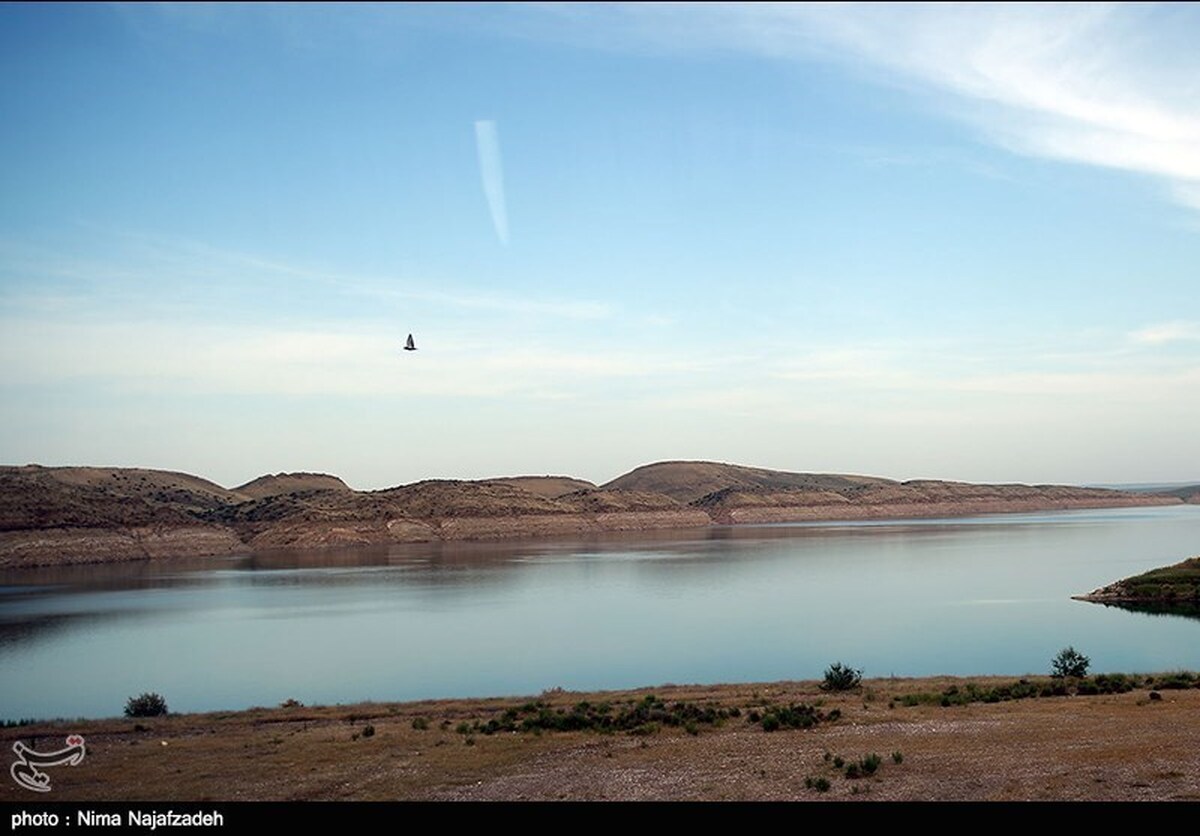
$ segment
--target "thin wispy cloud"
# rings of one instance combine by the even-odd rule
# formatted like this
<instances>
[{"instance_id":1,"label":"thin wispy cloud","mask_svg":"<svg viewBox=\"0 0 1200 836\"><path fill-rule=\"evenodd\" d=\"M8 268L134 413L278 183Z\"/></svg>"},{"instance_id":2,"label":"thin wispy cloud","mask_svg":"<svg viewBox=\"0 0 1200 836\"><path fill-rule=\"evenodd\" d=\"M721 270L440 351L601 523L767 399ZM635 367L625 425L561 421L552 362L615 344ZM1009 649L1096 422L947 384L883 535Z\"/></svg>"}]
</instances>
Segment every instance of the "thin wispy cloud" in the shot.
<instances>
[{"instance_id":1,"label":"thin wispy cloud","mask_svg":"<svg viewBox=\"0 0 1200 836\"><path fill-rule=\"evenodd\" d=\"M179 323L165 324L143 321L65 321L60 317L0 318L0 355L10 360L0 368L0 386L87 381L122 389L220 394L233 393L313 395L432 395L456 397L538 396L577 391L593 382L686 377L702 373L711 365L682 355L614 352L607 349L563 351L547 347L500 347L480 344L471 337L446 337L413 356L400 352L395 335L385 327L349 329L344 323L328 322L318 327L237 327L226 324Z\"/></svg>"},{"instance_id":2,"label":"thin wispy cloud","mask_svg":"<svg viewBox=\"0 0 1200 836\"><path fill-rule=\"evenodd\" d=\"M1156 345L1181 341L1200 341L1200 323L1187 321L1174 321L1151 325L1133 332L1129 336L1134 343Z\"/></svg>"},{"instance_id":3,"label":"thin wispy cloud","mask_svg":"<svg viewBox=\"0 0 1200 836\"><path fill-rule=\"evenodd\" d=\"M109 232L113 245L101 251L86 251L75 255L50 248L21 246L0 237L0 280L10 279L0 290L8 304L42 308L51 303L64 310L74 305L94 309L102 298L125 306L135 297L139 308L155 310L158 297L200 283L209 288L227 287L230 291L246 295L304 284L346 296L359 296L383 302L419 302L450 309L490 311L566 320L601 320L613 315L613 305L602 300L546 297L477 289L438 277L419 275L351 272L314 266L176 237L125 232ZM363 310L376 315L379 306L373 305Z\"/></svg>"},{"instance_id":4,"label":"thin wispy cloud","mask_svg":"<svg viewBox=\"0 0 1200 836\"><path fill-rule=\"evenodd\" d=\"M613 10L607 22L638 48L736 49L785 60L824 61L845 64L879 83L942 97L942 108L953 117L969 121L989 141L1021 154L1123 170L1159 178L1169 198L1192 209L1200 209L1200 67L1200 52L1187 34L1200 28L1200 7L1174 3L1170 8L1136 4L804 4L741 4Z\"/></svg>"},{"instance_id":5,"label":"thin wispy cloud","mask_svg":"<svg viewBox=\"0 0 1200 836\"><path fill-rule=\"evenodd\" d=\"M1191 368L1171 371L1124 373L1100 373L1080 371L1059 373L1055 372L992 375L974 377L954 382L945 387L948 391L964 393L981 393L1018 396L1040 396L1051 399L1082 395L1087 395L1105 399L1135 396L1153 399L1172 399L1171 391L1179 387L1193 387L1200 382L1200 369Z\"/></svg>"},{"instance_id":6,"label":"thin wispy cloud","mask_svg":"<svg viewBox=\"0 0 1200 836\"><path fill-rule=\"evenodd\" d=\"M914 399L978 395L1047 396L1087 395L1121 397L1137 391L1144 394L1186 392L1200 380L1200 367L1188 356L1147 358L1144 351L1132 350L1114 333L1105 339L1097 338L1093 350L1086 352L1070 351L1074 335L1059 336L1064 347L1054 351L1047 345L1022 347L974 346L953 342L915 347L904 343L880 344L864 348L829 346L807 350L765 367L763 382L780 381L807 391L851 391L869 393L872 397L897 394ZM1200 323L1174 322L1152 326L1128 335L1128 340L1145 345L1200 340Z\"/></svg>"},{"instance_id":7,"label":"thin wispy cloud","mask_svg":"<svg viewBox=\"0 0 1200 836\"><path fill-rule=\"evenodd\" d=\"M1176 49L1149 34L1142 9L1088 4L1063 6L1021 5L959 6L947 9L937 6L838 9L818 8L809 16L822 34L861 57L908 80L948 92L963 101L952 103L957 114L975 123L989 139L1022 153L1164 177L1171 197L1189 206L1200 180L1200 92L1192 81L1200 74L1200 51Z\"/></svg>"},{"instance_id":8,"label":"thin wispy cloud","mask_svg":"<svg viewBox=\"0 0 1200 836\"><path fill-rule=\"evenodd\" d=\"M448 293L433 291L399 290L393 293L399 298L422 300L434 303L463 308L473 308L525 314L543 315L558 318L588 320L593 319L604 319L612 314L611 306L602 302L585 300L573 301L560 301L464 292Z\"/></svg>"},{"instance_id":9,"label":"thin wispy cloud","mask_svg":"<svg viewBox=\"0 0 1200 836\"><path fill-rule=\"evenodd\" d=\"M482 185L495 231L500 242L507 247L509 241L509 232L503 173L498 134L495 122L491 120L479 120L474 123L476 138L476 145Z\"/></svg>"}]
</instances>

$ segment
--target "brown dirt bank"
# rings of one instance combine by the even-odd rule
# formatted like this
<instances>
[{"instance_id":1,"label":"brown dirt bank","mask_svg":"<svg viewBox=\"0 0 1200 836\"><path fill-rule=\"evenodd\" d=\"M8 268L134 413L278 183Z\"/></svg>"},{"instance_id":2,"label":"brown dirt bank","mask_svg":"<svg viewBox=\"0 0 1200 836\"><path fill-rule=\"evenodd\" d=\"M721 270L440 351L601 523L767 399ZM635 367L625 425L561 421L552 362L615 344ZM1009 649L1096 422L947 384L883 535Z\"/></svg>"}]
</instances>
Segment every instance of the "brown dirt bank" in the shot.
<instances>
[{"instance_id":1,"label":"brown dirt bank","mask_svg":"<svg viewBox=\"0 0 1200 836\"><path fill-rule=\"evenodd\" d=\"M607 532L698 528L718 524L726 525L813 521L913 519L1054 510L1180 504L1160 496L1134 499L1024 500L1000 501L990 500L872 505L837 503L805 505L765 505L719 509L709 512L695 507L655 511L598 511L575 513L434 517L423 519L385 516L373 519L309 519L299 516L253 526L205 525L155 525L111 528L58 527L0 532L0 569L71 564L118 562L175 557L208 557L277 549L303 549L448 541L497 540L577 535Z\"/></svg>"},{"instance_id":2,"label":"brown dirt bank","mask_svg":"<svg viewBox=\"0 0 1200 836\"><path fill-rule=\"evenodd\" d=\"M811 521L861 520L877 520L969 516L984 514L1029 512L1116 507L1153 506L1179 504L1159 497L1147 497L1142 501L1089 498L1046 500L1033 498L1008 500L970 499L915 503L871 504L787 505L728 509L725 513L729 523L736 524Z\"/></svg>"},{"instance_id":3,"label":"brown dirt bank","mask_svg":"<svg viewBox=\"0 0 1200 836\"><path fill-rule=\"evenodd\" d=\"M247 547L234 531L224 527L191 525L187 526L144 526L108 529L94 528L51 528L36 530L0 531L0 568L15 568L92 563L108 563L170 558L227 556L245 552Z\"/></svg>"},{"instance_id":4,"label":"brown dirt bank","mask_svg":"<svg viewBox=\"0 0 1200 836\"><path fill-rule=\"evenodd\" d=\"M553 710L587 702L638 700L652 692L668 703L681 700L742 710L742 716L692 734L670 726L646 735L586 731L463 735L455 731L459 723L485 722L528 699L458 700L285 709L48 724L0 730L0 745L8 752L17 739L46 750L73 732L85 736L88 754L80 766L48 768L54 791L36 799L9 780L0 783L0 801L158 800L523 800L527 799L634 800L1200 800L1200 689L1162 691L1158 700L1145 689L1114 695L1034 698L988 704L903 706L903 695L966 686L963 678L871 679L860 690L826 695L814 682L664 687L627 692L590 694L551 692L541 696ZM810 729L767 732L745 720L752 706L818 701L824 711L840 709L842 718ZM852 780L833 768L832 757L855 760L876 752L884 759L875 775ZM823 794L806 786L806 778L826 777L832 786ZM974 678L979 687L1012 682L1012 678Z\"/></svg>"},{"instance_id":5,"label":"brown dirt bank","mask_svg":"<svg viewBox=\"0 0 1200 836\"><path fill-rule=\"evenodd\" d=\"M569 477L515 477L477 481L429 480L377 491L356 491L329 474L285 473L265 476L231 490L189 474L122 468L0 466L0 568L149 559L167 556L221 556L244 551L443 541L488 540L701 527L716 524L863 519L886 519L1182 503L1181 497L1051 485L985 485L927 480L902 482L874 477L782 472L711 462L665 462L640 468L599 488Z\"/></svg>"}]
</instances>

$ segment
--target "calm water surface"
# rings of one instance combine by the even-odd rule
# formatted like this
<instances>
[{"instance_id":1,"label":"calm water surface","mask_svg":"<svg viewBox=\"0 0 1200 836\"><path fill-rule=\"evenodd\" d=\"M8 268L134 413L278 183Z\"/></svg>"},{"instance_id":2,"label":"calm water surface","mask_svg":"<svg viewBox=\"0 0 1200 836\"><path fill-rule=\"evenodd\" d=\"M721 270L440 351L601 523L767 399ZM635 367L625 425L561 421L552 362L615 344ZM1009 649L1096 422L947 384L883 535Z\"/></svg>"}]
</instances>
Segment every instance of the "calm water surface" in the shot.
<instances>
[{"instance_id":1,"label":"calm water surface","mask_svg":"<svg viewBox=\"0 0 1200 836\"><path fill-rule=\"evenodd\" d=\"M161 692L175 711L243 708L294 699L314 703L536 693L546 688L601 689L661 684L817 678L836 659L863 669L866 676L1046 672L1054 652L1070 643L1092 657L1094 671L1200 669L1200 621L1172 616L1152 616L1073 601L1069 597L1131 574L1200 554L1200 505L912 521L762 526L499 545L424 545L190 562L80 567L0 573L0 718L119 715L128 696L147 690Z\"/></svg>"}]
</instances>

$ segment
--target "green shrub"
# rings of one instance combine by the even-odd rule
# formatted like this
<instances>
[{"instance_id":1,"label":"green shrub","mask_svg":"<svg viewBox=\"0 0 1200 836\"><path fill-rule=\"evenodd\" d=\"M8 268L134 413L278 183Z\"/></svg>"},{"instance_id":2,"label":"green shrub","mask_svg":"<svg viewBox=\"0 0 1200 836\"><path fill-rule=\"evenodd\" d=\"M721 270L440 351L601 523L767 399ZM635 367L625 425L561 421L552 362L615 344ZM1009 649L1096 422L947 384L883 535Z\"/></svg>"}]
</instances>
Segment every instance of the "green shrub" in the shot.
<instances>
[{"instance_id":1,"label":"green shrub","mask_svg":"<svg viewBox=\"0 0 1200 836\"><path fill-rule=\"evenodd\" d=\"M1095 677L1095 682L1102 693L1126 693L1135 689L1137 686L1134 678L1122 673L1117 673L1113 674L1100 674Z\"/></svg>"},{"instance_id":2,"label":"green shrub","mask_svg":"<svg viewBox=\"0 0 1200 836\"><path fill-rule=\"evenodd\" d=\"M426 718L422 717L417 717L412 720L411 725L414 730L428 730L428 722Z\"/></svg>"},{"instance_id":3,"label":"green shrub","mask_svg":"<svg viewBox=\"0 0 1200 836\"><path fill-rule=\"evenodd\" d=\"M822 776L810 777L805 779L805 786L818 792L826 792L831 788L831 784L828 779Z\"/></svg>"},{"instance_id":4,"label":"green shrub","mask_svg":"<svg viewBox=\"0 0 1200 836\"><path fill-rule=\"evenodd\" d=\"M860 685L862 671L844 665L839 661L827 668L824 674L824 680L820 687L824 690L831 691L842 691L852 689Z\"/></svg>"},{"instance_id":5,"label":"green shrub","mask_svg":"<svg viewBox=\"0 0 1200 836\"><path fill-rule=\"evenodd\" d=\"M895 764L901 764L903 761L903 754L899 751L894 751L891 756L892 760Z\"/></svg>"},{"instance_id":6,"label":"green shrub","mask_svg":"<svg viewBox=\"0 0 1200 836\"><path fill-rule=\"evenodd\" d=\"M718 704L677 701L669 705L655 694L640 699L596 702L580 701L570 708L554 708L544 700L511 707L485 721L476 720L473 724L459 723L458 733L480 733L484 735L519 731L537 733L544 731L593 731L607 734L622 731L641 735L655 733L665 727L680 728L692 735L699 734L702 728L719 726L732 716L740 716L742 712L724 708Z\"/></svg>"},{"instance_id":7,"label":"green shrub","mask_svg":"<svg viewBox=\"0 0 1200 836\"><path fill-rule=\"evenodd\" d=\"M367 724L363 729L361 733L362 737L367 738L375 736L375 727L371 724Z\"/></svg>"},{"instance_id":8,"label":"green shrub","mask_svg":"<svg viewBox=\"0 0 1200 836\"><path fill-rule=\"evenodd\" d=\"M164 715L168 713L167 703L161 695L151 692L147 692L135 697L129 697L124 710L125 717L150 717Z\"/></svg>"},{"instance_id":9,"label":"green shrub","mask_svg":"<svg viewBox=\"0 0 1200 836\"><path fill-rule=\"evenodd\" d=\"M871 775L875 773L882 762L882 758L877 753L872 753L860 759L859 765L862 772L866 775Z\"/></svg>"},{"instance_id":10,"label":"green shrub","mask_svg":"<svg viewBox=\"0 0 1200 836\"><path fill-rule=\"evenodd\" d=\"M1155 683L1155 689L1174 690L1188 689L1200 685L1200 679L1190 672L1186 671L1178 671L1166 675L1157 679Z\"/></svg>"},{"instance_id":11,"label":"green shrub","mask_svg":"<svg viewBox=\"0 0 1200 836\"><path fill-rule=\"evenodd\" d=\"M1091 659L1069 646L1059 651L1052 661L1051 670L1051 675L1056 678L1072 677L1079 678L1086 676Z\"/></svg>"},{"instance_id":12,"label":"green shrub","mask_svg":"<svg viewBox=\"0 0 1200 836\"><path fill-rule=\"evenodd\" d=\"M840 710L834 709L827 714L822 712L813 705L802 703L794 703L787 705L770 705L763 708L760 721L765 731L774 731L780 729L810 729L822 722L833 722L840 718L841 714ZM758 713L752 711L752 716Z\"/></svg>"}]
</instances>

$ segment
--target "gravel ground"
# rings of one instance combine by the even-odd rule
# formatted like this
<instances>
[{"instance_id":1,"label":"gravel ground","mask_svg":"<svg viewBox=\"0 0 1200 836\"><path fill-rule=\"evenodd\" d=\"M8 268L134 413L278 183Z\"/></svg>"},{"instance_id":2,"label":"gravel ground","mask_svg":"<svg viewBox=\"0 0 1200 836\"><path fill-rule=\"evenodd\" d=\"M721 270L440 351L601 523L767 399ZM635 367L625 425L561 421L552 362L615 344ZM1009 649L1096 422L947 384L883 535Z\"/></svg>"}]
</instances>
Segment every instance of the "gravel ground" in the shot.
<instances>
[{"instance_id":1,"label":"gravel ground","mask_svg":"<svg viewBox=\"0 0 1200 836\"><path fill-rule=\"evenodd\" d=\"M117 800L629 800L1200 800L1200 689L1164 691L1154 700L1145 688L1120 695L1049 697L945 707L934 704L903 707L903 694L936 691L967 680L875 680L852 692L825 695L814 683L663 687L652 690L668 702L683 700L741 708L743 715L693 735L672 726L645 736L588 732L459 734L459 722L485 721L525 698L254 710L238 713L176 716L139 721L121 719L3 729L4 752L19 739L48 751L72 731L85 735L88 755L78 767L49 767L54 789L36 801ZM751 705L822 701L822 710L840 709L842 718L810 729L767 732L745 720ZM552 693L541 698L566 709L580 701L639 699L651 690L604 694ZM835 756L853 762L873 752L883 759L874 775L852 780L833 765ZM30 794L7 779L0 788L0 802L31 801ZM822 777L831 785L823 793L806 785ZM1012 682L977 678L976 683ZM418 717L429 727L413 728Z\"/></svg>"}]
</instances>

